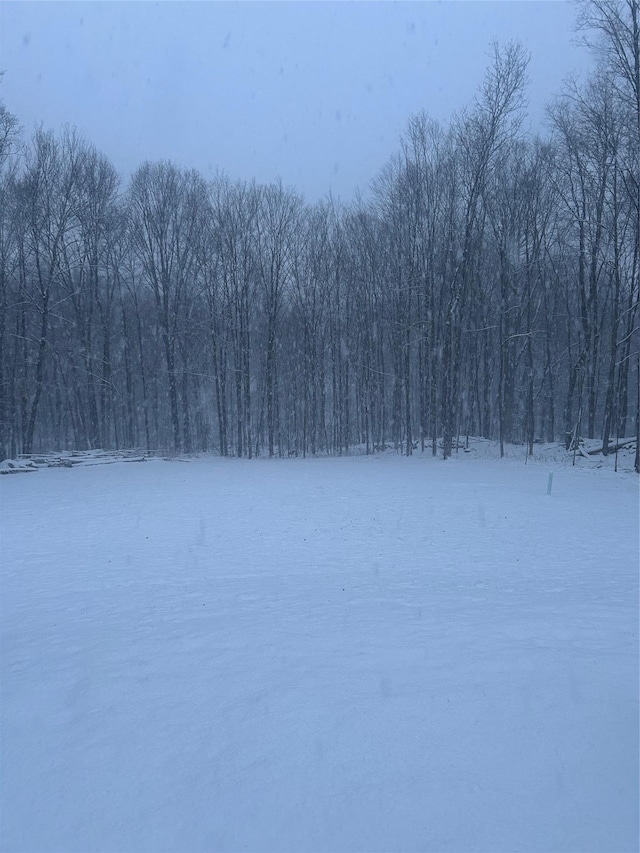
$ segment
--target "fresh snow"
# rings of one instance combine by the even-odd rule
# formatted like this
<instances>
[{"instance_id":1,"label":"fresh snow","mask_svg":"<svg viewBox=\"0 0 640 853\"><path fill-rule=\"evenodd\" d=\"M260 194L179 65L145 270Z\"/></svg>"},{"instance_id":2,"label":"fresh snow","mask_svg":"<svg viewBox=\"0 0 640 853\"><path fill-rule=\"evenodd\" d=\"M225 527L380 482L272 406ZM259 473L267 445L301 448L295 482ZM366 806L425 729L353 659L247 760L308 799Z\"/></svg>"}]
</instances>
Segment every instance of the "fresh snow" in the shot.
<instances>
[{"instance_id":1,"label":"fresh snow","mask_svg":"<svg viewBox=\"0 0 640 853\"><path fill-rule=\"evenodd\" d=\"M489 460L462 453L446 462L428 455L268 461L199 459L38 470L37 477L0 477L1 639L1 850L6 853L177 851L446 851L625 852L638 848L638 484L633 474L512 459Z\"/></svg>"}]
</instances>

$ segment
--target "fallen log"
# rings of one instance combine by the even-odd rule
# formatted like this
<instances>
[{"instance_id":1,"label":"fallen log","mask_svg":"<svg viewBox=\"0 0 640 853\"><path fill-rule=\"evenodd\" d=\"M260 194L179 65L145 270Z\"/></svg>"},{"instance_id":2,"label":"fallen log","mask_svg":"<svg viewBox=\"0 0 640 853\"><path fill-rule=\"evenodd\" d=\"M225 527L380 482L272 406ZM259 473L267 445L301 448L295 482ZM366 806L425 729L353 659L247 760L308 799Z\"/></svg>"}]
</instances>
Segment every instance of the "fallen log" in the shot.
<instances>
[{"instance_id":1,"label":"fallen log","mask_svg":"<svg viewBox=\"0 0 640 853\"><path fill-rule=\"evenodd\" d=\"M625 448L635 446L635 439L628 439L615 443L609 444L607 450L608 455L609 454ZM586 454L590 456L599 454L603 452L605 446L601 445L599 447L586 450Z\"/></svg>"}]
</instances>

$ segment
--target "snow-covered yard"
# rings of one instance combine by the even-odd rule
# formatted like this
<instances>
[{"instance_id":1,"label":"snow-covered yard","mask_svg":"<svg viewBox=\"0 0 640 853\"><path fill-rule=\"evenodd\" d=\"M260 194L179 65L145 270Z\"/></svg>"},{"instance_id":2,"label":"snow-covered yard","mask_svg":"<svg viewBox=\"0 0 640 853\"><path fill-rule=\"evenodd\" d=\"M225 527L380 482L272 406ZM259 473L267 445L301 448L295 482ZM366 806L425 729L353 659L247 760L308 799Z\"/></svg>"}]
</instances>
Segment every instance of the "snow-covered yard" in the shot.
<instances>
[{"instance_id":1,"label":"snow-covered yard","mask_svg":"<svg viewBox=\"0 0 640 853\"><path fill-rule=\"evenodd\" d=\"M41 470L32 476L0 477L1 593L1 848L3 853L65 851L180 851L568 851L633 851L638 845L638 484L635 475L504 460L384 457L270 461L208 459ZM546 494L549 469L555 473L551 497Z\"/></svg>"}]
</instances>

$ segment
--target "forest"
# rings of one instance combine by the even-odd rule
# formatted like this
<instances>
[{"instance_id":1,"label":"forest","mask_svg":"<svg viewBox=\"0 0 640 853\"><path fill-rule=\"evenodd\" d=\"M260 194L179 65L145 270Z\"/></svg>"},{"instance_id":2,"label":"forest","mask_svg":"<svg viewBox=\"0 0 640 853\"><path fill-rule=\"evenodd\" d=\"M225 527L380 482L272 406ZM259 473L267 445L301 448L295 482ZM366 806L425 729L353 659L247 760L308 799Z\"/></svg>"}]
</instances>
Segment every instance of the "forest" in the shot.
<instances>
[{"instance_id":1,"label":"forest","mask_svg":"<svg viewBox=\"0 0 640 853\"><path fill-rule=\"evenodd\" d=\"M583 438L600 438L605 455L621 437L637 435L639 423L640 159L640 0L587 0L577 5L577 27L597 61L590 79L568 82L548 108L544 136L530 132L526 111L528 54L518 42L493 46L475 101L442 126L424 113L410 118L395 155L373 182L370 196L343 205L330 198L311 204L289 186L231 180L222 174L211 181L172 162L145 162L125 181L107 158L71 127L57 134L41 127L28 137L20 126L18 105L0 104L0 458L56 449L127 448L180 453L209 452L238 457L370 453L390 446L407 455L419 450L450 457L469 435L524 445L532 455L538 442L562 441L570 450Z\"/></svg>"}]
</instances>

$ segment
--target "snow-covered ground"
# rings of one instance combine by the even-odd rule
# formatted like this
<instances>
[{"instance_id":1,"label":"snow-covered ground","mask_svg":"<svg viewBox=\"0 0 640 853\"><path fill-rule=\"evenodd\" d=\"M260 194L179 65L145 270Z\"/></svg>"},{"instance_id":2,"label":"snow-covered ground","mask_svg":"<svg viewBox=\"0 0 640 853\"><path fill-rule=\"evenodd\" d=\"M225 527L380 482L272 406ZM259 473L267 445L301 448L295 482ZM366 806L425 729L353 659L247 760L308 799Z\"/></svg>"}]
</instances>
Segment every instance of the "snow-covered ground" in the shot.
<instances>
[{"instance_id":1,"label":"snow-covered ground","mask_svg":"<svg viewBox=\"0 0 640 853\"><path fill-rule=\"evenodd\" d=\"M536 851L633 851L638 845L638 483L635 474L461 456L446 463L426 455L283 461L200 459L39 470L33 477L0 477L1 591L1 850L20 851L181 851ZM554 471L553 492L546 495L550 470Z\"/></svg>"}]
</instances>

